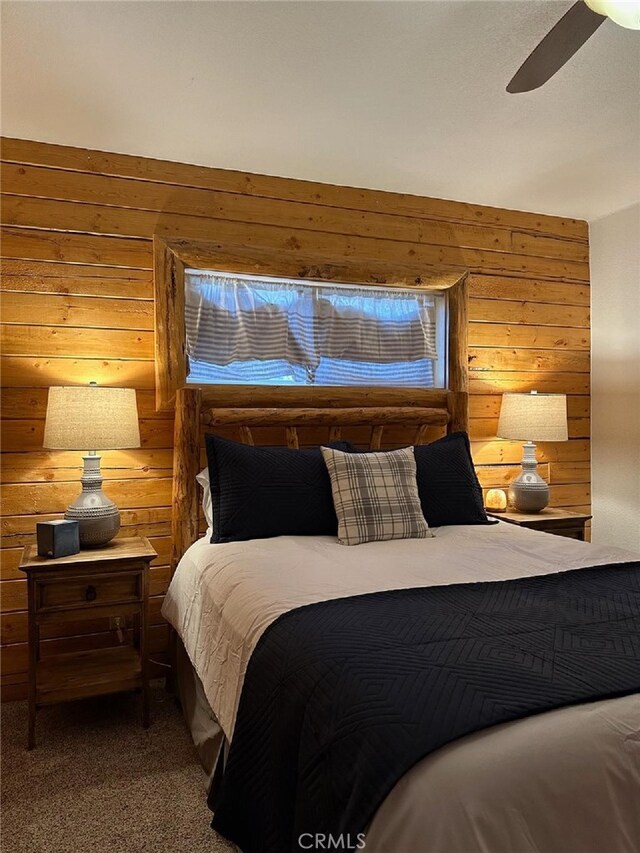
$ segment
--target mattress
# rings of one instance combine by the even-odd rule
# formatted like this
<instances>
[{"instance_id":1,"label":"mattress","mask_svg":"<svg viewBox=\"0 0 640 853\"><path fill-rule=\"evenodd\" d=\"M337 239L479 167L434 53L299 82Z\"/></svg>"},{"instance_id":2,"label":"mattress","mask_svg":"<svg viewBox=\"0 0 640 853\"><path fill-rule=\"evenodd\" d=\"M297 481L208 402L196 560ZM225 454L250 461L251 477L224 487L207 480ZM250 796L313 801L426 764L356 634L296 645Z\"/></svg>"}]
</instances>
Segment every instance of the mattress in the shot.
<instances>
[{"instance_id":1,"label":"mattress","mask_svg":"<svg viewBox=\"0 0 640 853\"><path fill-rule=\"evenodd\" d=\"M640 791L640 698L633 696L566 708L489 729L455 742L418 763L396 786L376 814L367 834L367 850L400 853L421 849L448 852L477 850L504 851L629 851L640 849L640 820L636 806ZM601 547L528 530L501 522L497 525L438 528L433 539L368 543L354 548L340 546L333 537L289 537L212 545L205 538L194 544L181 559L162 610L177 632L202 683L206 698L229 741L233 736L235 718L247 664L262 632L281 614L304 604L382 590L490 580L505 580L636 559L636 555L611 547Z\"/></svg>"}]
</instances>

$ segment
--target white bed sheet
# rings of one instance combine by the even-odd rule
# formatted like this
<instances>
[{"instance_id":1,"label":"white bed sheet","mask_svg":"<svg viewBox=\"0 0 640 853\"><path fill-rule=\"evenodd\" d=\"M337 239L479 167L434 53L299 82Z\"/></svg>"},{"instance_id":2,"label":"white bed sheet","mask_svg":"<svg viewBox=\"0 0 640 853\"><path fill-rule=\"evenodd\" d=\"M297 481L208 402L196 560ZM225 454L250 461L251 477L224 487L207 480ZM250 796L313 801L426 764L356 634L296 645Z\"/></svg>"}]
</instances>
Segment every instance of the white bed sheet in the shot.
<instances>
[{"instance_id":1,"label":"white bed sheet","mask_svg":"<svg viewBox=\"0 0 640 853\"><path fill-rule=\"evenodd\" d=\"M246 667L258 639L275 618L293 608L318 601L383 590L535 576L571 569L637 559L635 554L613 547L599 547L567 538L543 534L501 522L496 525L456 526L437 528L433 538L370 543L351 547L339 545L334 537L283 537L212 545L205 537L190 547L178 565L161 611L178 633L203 685L205 694L227 737L231 739Z\"/></svg>"},{"instance_id":2,"label":"white bed sheet","mask_svg":"<svg viewBox=\"0 0 640 853\"><path fill-rule=\"evenodd\" d=\"M401 779L377 812L367 833L367 853L472 853L638 853L640 849L640 699L638 695L565 708L484 730L455 742L426 757ZM346 548L330 537L291 537L212 545L205 538L192 545L180 562L165 600L163 613L177 631L202 682L206 698L230 740L246 667L260 635L279 614L306 603L387 589L515 578L638 559L637 555L612 547L599 547L502 523L497 525L438 528L433 539L380 542Z\"/></svg>"}]
</instances>

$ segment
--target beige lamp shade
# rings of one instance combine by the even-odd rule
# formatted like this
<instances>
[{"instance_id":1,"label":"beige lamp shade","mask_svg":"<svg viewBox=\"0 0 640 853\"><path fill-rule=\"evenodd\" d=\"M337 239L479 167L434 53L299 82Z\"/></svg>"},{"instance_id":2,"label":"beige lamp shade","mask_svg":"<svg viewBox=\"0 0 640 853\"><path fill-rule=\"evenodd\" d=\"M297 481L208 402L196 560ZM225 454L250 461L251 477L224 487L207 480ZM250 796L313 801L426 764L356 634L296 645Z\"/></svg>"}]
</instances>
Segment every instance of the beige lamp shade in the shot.
<instances>
[{"instance_id":1,"label":"beige lamp shade","mask_svg":"<svg viewBox=\"0 0 640 853\"><path fill-rule=\"evenodd\" d=\"M533 442L554 441L564 441L568 439L566 395L560 394L540 394L533 392L529 394L508 393L503 395L497 434L501 438Z\"/></svg>"},{"instance_id":2,"label":"beige lamp shade","mask_svg":"<svg viewBox=\"0 0 640 853\"><path fill-rule=\"evenodd\" d=\"M86 386L51 387L49 393L43 447L51 449L80 450L95 450L124 449L141 447L135 389L100 387L94 384Z\"/></svg>"}]
</instances>

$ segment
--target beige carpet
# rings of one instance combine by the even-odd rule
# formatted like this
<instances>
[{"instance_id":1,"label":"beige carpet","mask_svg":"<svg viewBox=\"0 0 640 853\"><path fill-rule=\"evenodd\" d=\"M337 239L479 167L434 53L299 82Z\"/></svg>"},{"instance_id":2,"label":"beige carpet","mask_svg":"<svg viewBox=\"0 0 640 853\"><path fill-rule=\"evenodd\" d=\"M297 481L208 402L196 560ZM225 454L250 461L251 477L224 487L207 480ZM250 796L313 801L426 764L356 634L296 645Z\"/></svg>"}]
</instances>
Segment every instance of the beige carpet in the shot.
<instances>
[{"instance_id":1,"label":"beige carpet","mask_svg":"<svg viewBox=\"0 0 640 853\"><path fill-rule=\"evenodd\" d=\"M210 830L210 813L206 805L205 781L187 729L174 702L161 687L153 690L151 727L146 731L139 725L139 699L132 693L46 708L37 713L37 746L31 753L25 750L27 711L25 702L4 704L1 711L2 815L1 831L2 853L180 853L224 853L236 849Z\"/></svg>"}]
</instances>

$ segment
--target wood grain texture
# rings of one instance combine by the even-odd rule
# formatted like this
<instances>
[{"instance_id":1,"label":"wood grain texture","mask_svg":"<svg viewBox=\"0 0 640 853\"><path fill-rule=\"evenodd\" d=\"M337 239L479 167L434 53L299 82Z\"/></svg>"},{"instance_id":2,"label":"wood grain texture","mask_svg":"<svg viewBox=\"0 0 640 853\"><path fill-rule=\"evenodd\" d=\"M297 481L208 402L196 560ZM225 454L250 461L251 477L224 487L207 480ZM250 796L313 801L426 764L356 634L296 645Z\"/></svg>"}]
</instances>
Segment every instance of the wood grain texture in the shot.
<instances>
[{"instance_id":1,"label":"wood grain texture","mask_svg":"<svg viewBox=\"0 0 640 853\"><path fill-rule=\"evenodd\" d=\"M241 425L239 428L239 436L241 443L251 447L255 445L252 431L250 427L246 425Z\"/></svg>"},{"instance_id":2,"label":"wood grain texture","mask_svg":"<svg viewBox=\"0 0 640 853\"><path fill-rule=\"evenodd\" d=\"M3 417L7 419L30 418L44 419L46 412L48 393L48 388L5 387L0 390L0 406L3 410ZM136 397L138 416L143 419L173 419L173 412L156 412L155 395L152 391L142 390L137 390Z\"/></svg>"},{"instance_id":3,"label":"wood grain texture","mask_svg":"<svg viewBox=\"0 0 640 853\"><path fill-rule=\"evenodd\" d=\"M286 438L286 444L289 449L299 449L299 438L296 426L287 426L285 430Z\"/></svg>"},{"instance_id":4,"label":"wood grain texture","mask_svg":"<svg viewBox=\"0 0 640 853\"><path fill-rule=\"evenodd\" d=\"M0 422L0 430L3 450L10 451L41 450L44 434L44 420L21 420L5 419ZM139 422L140 427L141 447L146 448L156 447L163 448L170 446L172 432L170 420L156 418L148 420L143 418Z\"/></svg>"},{"instance_id":5,"label":"wood grain texture","mask_svg":"<svg viewBox=\"0 0 640 853\"><path fill-rule=\"evenodd\" d=\"M143 448L103 454L104 489L121 505L122 536L147 535L160 555L151 571L157 652L166 649L166 632L159 621L159 608L170 574L172 472L174 439L173 410L155 413L156 383L153 346L153 242L159 238L175 247L200 243L199 259L211 257L212 245L223 270L246 271L249 258L257 275L278 267L282 275L311 279L399 285L407 287L452 286L467 269L469 366L458 379L466 385L472 449L483 487L506 485L522 459L520 444L495 438L501 395L506 391L567 393L571 440L537 446L542 473L551 483L552 505L588 513L590 497L589 388L589 306L588 231L586 222L394 193L339 187L5 138L2 147L2 259L3 343L2 354L3 512L1 521L3 617L0 621L0 643L18 650L3 656L3 698L23 695L26 683L26 585L17 568L21 546L32 542L36 521L57 518L79 489L80 454L45 451L41 446L47 390L51 385L97 383L137 389ZM354 407L351 389L260 389L220 387L204 407ZM363 406L440 408L448 403L443 392L369 388ZM370 425L316 426L296 425L296 439L302 447L340 436L366 446L372 438ZM104 624L69 625L58 636L46 640L74 651L109 643ZM388 425L374 435L381 448L434 439L445 426ZM243 428L229 424L220 433L257 444L287 443L285 426ZM204 530L200 507L182 537L188 541ZM450 402L451 428L468 409ZM166 322L167 334L175 335L176 322Z\"/></svg>"},{"instance_id":6,"label":"wood grain texture","mask_svg":"<svg viewBox=\"0 0 640 853\"><path fill-rule=\"evenodd\" d=\"M384 425L377 425L372 427L371 435L369 445L370 450L375 451L380 450L382 446L382 440L384 429ZM421 425L418 429L422 429Z\"/></svg>"},{"instance_id":7,"label":"wood grain texture","mask_svg":"<svg viewBox=\"0 0 640 853\"><path fill-rule=\"evenodd\" d=\"M447 405L449 414L449 422L446 430L450 433L460 431L469 431L470 425L468 407L468 393L465 391L450 391L448 395L448 401Z\"/></svg>"},{"instance_id":8,"label":"wood grain texture","mask_svg":"<svg viewBox=\"0 0 640 853\"><path fill-rule=\"evenodd\" d=\"M133 509L121 509L121 528L119 534L123 536L144 535L150 537L170 536L171 510L169 504L168 506ZM61 512L32 515L3 516L0 521L2 536L0 543L3 548L12 548L32 543L34 539L35 525L38 521L48 521L61 517Z\"/></svg>"},{"instance_id":9,"label":"wood grain texture","mask_svg":"<svg viewBox=\"0 0 640 853\"><path fill-rule=\"evenodd\" d=\"M35 450L30 452L4 452L0 457L0 483L22 483L79 482L82 471L82 457L75 451L49 451ZM127 451L106 451L101 454L101 469L103 480L124 479L145 479L172 476L173 456L171 449L143 449Z\"/></svg>"},{"instance_id":10,"label":"wood grain texture","mask_svg":"<svg viewBox=\"0 0 640 853\"><path fill-rule=\"evenodd\" d=\"M54 385L65 385L86 384L94 380L100 385L109 385L141 389L155 389L154 364L152 360L140 360L132 359L120 360L111 354L106 358L97 358L77 357L77 352L71 357L23 356L11 356L3 355L0 359L0 368L4 387L32 387L48 388Z\"/></svg>"},{"instance_id":11,"label":"wood grain texture","mask_svg":"<svg viewBox=\"0 0 640 853\"><path fill-rule=\"evenodd\" d=\"M471 274L468 279L471 297L503 301L512 300L536 303L549 306L570 305L590 308L590 292L588 284L584 285L561 283L545 280L532 280L513 277L501 277L483 274L479 275Z\"/></svg>"},{"instance_id":12,"label":"wood grain texture","mask_svg":"<svg viewBox=\"0 0 640 853\"><path fill-rule=\"evenodd\" d=\"M534 254L588 261L588 248L584 242L545 237L495 226L488 238L489 223L459 224L454 228L442 218L420 218L394 213L364 211L355 218L351 210L318 204L308 199L302 202L229 192L130 180L86 173L66 174L54 169L21 166L7 163L2 165L1 177L4 193L9 194L5 216L7 224L33 224L39 208L45 216L51 211L51 201L81 202L85 211L95 211L94 205L106 205L129 210L132 217L148 211L156 214L151 233L159 233L157 226L158 214L162 215L163 222L175 236L195 217L261 224L279 223L300 229L438 244L526 252L534 245ZM127 226L126 213L113 221L118 233ZM149 225L144 228L141 218L142 236L148 236ZM191 224L190 234L196 236L198 226ZM98 227L97 219L92 230Z\"/></svg>"},{"instance_id":13,"label":"wood grain texture","mask_svg":"<svg viewBox=\"0 0 640 853\"><path fill-rule=\"evenodd\" d=\"M203 408L255 407L303 407L342 408L352 406L356 396L360 406L416 406L441 408L447 405L447 392L440 389L434 389L378 387L358 387L356 391L351 387L320 387L229 385L207 386L203 391Z\"/></svg>"},{"instance_id":14,"label":"wood grain texture","mask_svg":"<svg viewBox=\"0 0 640 853\"><path fill-rule=\"evenodd\" d=\"M534 348L517 348L506 346L499 348L491 346L469 346L469 352L470 380L476 371L508 371L518 373L522 371L537 371L554 374L563 373L590 373L590 359L588 351L561 351L552 349Z\"/></svg>"},{"instance_id":15,"label":"wood grain texture","mask_svg":"<svg viewBox=\"0 0 640 853\"><path fill-rule=\"evenodd\" d=\"M179 389L176 396L176 412L174 436L174 463L172 501L172 507L180 507L180 511L174 511L172 518L172 549L171 566L174 571L178 561L188 547L198 538L198 490L195 484L195 478L199 470L201 414L201 392L197 389Z\"/></svg>"},{"instance_id":16,"label":"wood grain texture","mask_svg":"<svg viewBox=\"0 0 640 853\"><path fill-rule=\"evenodd\" d=\"M588 329L590 322L590 312L588 307L569 305L548 304L532 301L498 300L494 299L472 298L469 304L469 320L494 324L499 323L538 325L545 325L567 329L571 328Z\"/></svg>"},{"instance_id":17,"label":"wood grain texture","mask_svg":"<svg viewBox=\"0 0 640 853\"><path fill-rule=\"evenodd\" d=\"M163 240L154 239L155 323L155 359L156 405L158 410L169 409L175 402L175 391L186 384L186 346L184 284L184 264ZM178 295L178 288L182 288L182 292Z\"/></svg>"},{"instance_id":18,"label":"wood grain texture","mask_svg":"<svg viewBox=\"0 0 640 853\"><path fill-rule=\"evenodd\" d=\"M141 332L122 329L111 329L76 327L72 328L58 325L11 325L7 323L0 325L0 344L4 355L27 356L42 355L46 356L72 358L80 351L90 358L108 359L112 353L117 352L119 358L152 361L153 357L153 331Z\"/></svg>"},{"instance_id":19,"label":"wood grain texture","mask_svg":"<svg viewBox=\"0 0 640 853\"><path fill-rule=\"evenodd\" d=\"M565 351L588 351L590 347L590 340L589 329L562 328L554 326L544 326L517 324L491 323L487 322L481 323L471 322L468 329L468 338L470 347L516 347L521 350L526 349L551 349Z\"/></svg>"},{"instance_id":20,"label":"wood grain texture","mask_svg":"<svg viewBox=\"0 0 640 853\"><path fill-rule=\"evenodd\" d=\"M373 265L370 259L347 255L335 255L329 259L315 247L305 253L294 235L283 250L269 246L255 245L251 239L247 245L234 245L213 240L162 238L163 242L190 267L209 269L222 269L231 273L250 273L256 275L274 275L308 280L335 281L343 283L366 284L442 289L450 287L460 279L460 267L449 270L439 265L427 265L413 260L411 256L406 260L399 259L388 262L377 258Z\"/></svg>"},{"instance_id":21,"label":"wood grain texture","mask_svg":"<svg viewBox=\"0 0 640 853\"><path fill-rule=\"evenodd\" d=\"M30 259L21 259L1 258L0 266L3 276L20 276L25 283L41 279L91 279L98 278L102 280L136 281L135 290L139 298L152 298L152 277L150 271L142 269L121 269L116 267L91 265L74 262L68 263L56 260L50 261L41 261ZM29 285L24 289L30 289Z\"/></svg>"},{"instance_id":22,"label":"wood grain texture","mask_svg":"<svg viewBox=\"0 0 640 853\"><path fill-rule=\"evenodd\" d=\"M265 426L295 426L309 424L316 426L386 424L441 425L447 423L449 419L446 409L426 408L415 406L402 407L398 406L381 407L377 406L363 407L339 408L334 407L320 408L257 408L216 408L205 414L203 420L210 427L230 425Z\"/></svg>"},{"instance_id":23,"label":"wood grain texture","mask_svg":"<svg viewBox=\"0 0 640 853\"><path fill-rule=\"evenodd\" d=\"M317 203L353 210L382 211L420 218L424 217L457 223L468 221L547 234L564 239L584 242L588 240L587 223L577 220L410 195L345 187L182 164L178 163L9 138L2 139L2 159L24 167L28 164L116 177L128 177L166 184L193 186L268 198Z\"/></svg>"},{"instance_id":24,"label":"wood grain texture","mask_svg":"<svg viewBox=\"0 0 640 853\"><path fill-rule=\"evenodd\" d=\"M42 292L14 292L10 299L5 300L2 315L4 323L22 325L47 325L115 329L127 329L153 331L153 305L151 301L144 301L137 299L109 298L107 292L98 304L93 297L75 296L64 294L49 294Z\"/></svg>"},{"instance_id":25,"label":"wood grain texture","mask_svg":"<svg viewBox=\"0 0 640 853\"><path fill-rule=\"evenodd\" d=\"M466 278L448 292L448 298L449 368L448 389L452 392L468 392L468 369L467 365L468 351L468 304L467 283Z\"/></svg>"},{"instance_id":26,"label":"wood grain texture","mask_svg":"<svg viewBox=\"0 0 640 853\"><path fill-rule=\"evenodd\" d=\"M10 226L46 228L48 223L54 222L60 231L49 239L62 261L67 259L66 252L76 240L69 241L67 231L93 235L91 240L82 241L87 249L99 254L103 252L121 261L118 265L124 266L122 252L132 252L128 262L135 260L135 266L144 268L150 258L144 256L145 246L150 255L150 242L153 236L208 240L215 239L229 245L248 245L285 250L295 241L300 251L315 251L323 256L342 255L373 259L389 262L395 257L417 260L426 266L439 265L445 268L467 268L477 273L484 269L500 273L518 274L527 277L553 277L580 282L588 281L588 259L584 257L559 257L548 249L548 245L562 245L562 241L541 238L540 253L516 254L508 249L495 250L495 237L487 235L488 248L467 247L429 242L443 237L431 237L428 229L413 241L306 230L273 224L258 224L221 219L211 220L203 218L149 212L30 198L26 204L6 195L2 208L3 222L9 232L14 233ZM134 249L132 240L121 235L127 233L138 239L139 245ZM36 239L33 231L29 238Z\"/></svg>"},{"instance_id":27,"label":"wood grain texture","mask_svg":"<svg viewBox=\"0 0 640 853\"><path fill-rule=\"evenodd\" d=\"M117 238L91 234L71 233L52 229L59 223L51 222L51 230L3 227L2 258L25 260L31 258L37 261L57 261L102 266L111 266L126 269L131 268L151 270L152 266L151 246L150 241L135 239Z\"/></svg>"}]
</instances>

